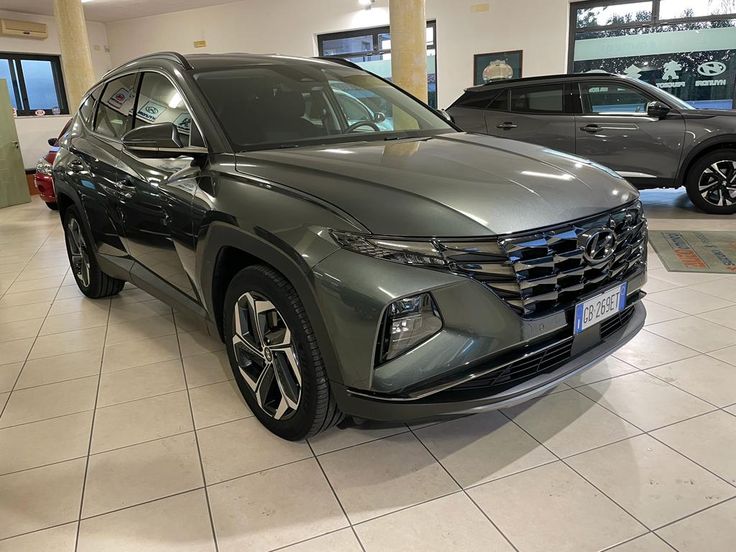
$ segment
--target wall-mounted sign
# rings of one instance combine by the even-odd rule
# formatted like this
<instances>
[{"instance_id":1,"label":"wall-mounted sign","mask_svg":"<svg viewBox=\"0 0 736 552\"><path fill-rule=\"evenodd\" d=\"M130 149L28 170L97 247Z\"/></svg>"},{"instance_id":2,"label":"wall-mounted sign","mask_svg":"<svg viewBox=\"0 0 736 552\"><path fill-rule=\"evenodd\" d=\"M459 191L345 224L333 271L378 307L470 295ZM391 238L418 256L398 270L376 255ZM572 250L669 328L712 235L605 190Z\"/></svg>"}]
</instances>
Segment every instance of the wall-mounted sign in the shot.
<instances>
[{"instance_id":1,"label":"wall-mounted sign","mask_svg":"<svg viewBox=\"0 0 736 552\"><path fill-rule=\"evenodd\" d=\"M167 108L163 105L150 100L143 105L143 106L139 108L137 115L144 120L148 121L152 123L156 121L160 116Z\"/></svg>"},{"instance_id":2,"label":"wall-mounted sign","mask_svg":"<svg viewBox=\"0 0 736 552\"><path fill-rule=\"evenodd\" d=\"M474 85L483 84L490 81L499 79L518 78L522 76L523 50L517 50L515 51L499 52L480 54L474 55Z\"/></svg>"},{"instance_id":3,"label":"wall-mounted sign","mask_svg":"<svg viewBox=\"0 0 736 552\"><path fill-rule=\"evenodd\" d=\"M207 46L206 40L195 40L197 41L193 41L193 44L194 48L203 48Z\"/></svg>"},{"instance_id":4,"label":"wall-mounted sign","mask_svg":"<svg viewBox=\"0 0 736 552\"><path fill-rule=\"evenodd\" d=\"M127 101L130 96L130 91L126 88L121 88L108 98L108 103L116 107L121 107Z\"/></svg>"}]
</instances>

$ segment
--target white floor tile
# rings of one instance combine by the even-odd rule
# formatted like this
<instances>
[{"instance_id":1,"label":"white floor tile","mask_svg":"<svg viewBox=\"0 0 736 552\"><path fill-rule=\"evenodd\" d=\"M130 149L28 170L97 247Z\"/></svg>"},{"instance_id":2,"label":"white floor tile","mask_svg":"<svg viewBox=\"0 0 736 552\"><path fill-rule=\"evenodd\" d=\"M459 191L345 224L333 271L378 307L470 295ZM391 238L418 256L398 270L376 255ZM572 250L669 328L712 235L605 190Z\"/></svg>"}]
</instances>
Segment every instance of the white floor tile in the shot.
<instances>
[{"instance_id":1,"label":"white floor tile","mask_svg":"<svg viewBox=\"0 0 736 552\"><path fill-rule=\"evenodd\" d=\"M675 548L679 552L701 552L706 550L710 552L730 552L734 550L734 543L736 543L736 498L713 507L657 531L657 533Z\"/></svg>"},{"instance_id":2,"label":"white floor tile","mask_svg":"<svg viewBox=\"0 0 736 552\"><path fill-rule=\"evenodd\" d=\"M646 372L659 378L704 400L721 407L736 403L736 370L732 365L707 355L695 357L653 368Z\"/></svg>"},{"instance_id":3,"label":"white floor tile","mask_svg":"<svg viewBox=\"0 0 736 552\"><path fill-rule=\"evenodd\" d=\"M76 547L77 527L77 522L67 524L0 541L0 552L74 552Z\"/></svg>"}]
</instances>

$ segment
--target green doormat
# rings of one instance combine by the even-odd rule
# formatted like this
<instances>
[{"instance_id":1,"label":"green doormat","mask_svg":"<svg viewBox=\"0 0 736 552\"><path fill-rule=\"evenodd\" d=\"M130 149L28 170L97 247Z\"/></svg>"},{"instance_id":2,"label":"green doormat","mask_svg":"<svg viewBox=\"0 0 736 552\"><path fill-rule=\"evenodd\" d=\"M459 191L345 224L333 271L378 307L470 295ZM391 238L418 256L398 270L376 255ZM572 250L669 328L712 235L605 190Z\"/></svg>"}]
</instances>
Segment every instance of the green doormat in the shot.
<instances>
[{"instance_id":1,"label":"green doormat","mask_svg":"<svg viewBox=\"0 0 736 552\"><path fill-rule=\"evenodd\" d=\"M729 273L736 274L736 232L722 231L655 231L649 230L649 240L668 271L684 272Z\"/></svg>"}]
</instances>

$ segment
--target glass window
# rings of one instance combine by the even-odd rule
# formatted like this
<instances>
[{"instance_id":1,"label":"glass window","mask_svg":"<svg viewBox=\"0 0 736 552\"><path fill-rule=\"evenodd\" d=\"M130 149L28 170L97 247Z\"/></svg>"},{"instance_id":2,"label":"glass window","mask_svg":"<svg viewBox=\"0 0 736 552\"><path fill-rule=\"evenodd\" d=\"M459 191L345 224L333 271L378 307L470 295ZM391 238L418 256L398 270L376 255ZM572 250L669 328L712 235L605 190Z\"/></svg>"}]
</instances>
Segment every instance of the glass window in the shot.
<instances>
[{"instance_id":1,"label":"glass window","mask_svg":"<svg viewBox=\"0 0 736 552\"><path fill-rule=\"evenodd\" d=\"M649 98L637 90L627 86L611 84L586 84L581 84L584 113L588 113L613 115L614 114L641 114L646 115Z\"/></svg>"},{"instance_id":2,"label":"glass window","mask_svg":"<svg viewBox=\"0 0 736 552\"><path fill-rule=\"evenodd\" d=\"M182 97L178 90L169 79L158 73L147 72L142 75L142 81L139 91L136 116L134 126L136 127L154 124L170 122L176 126L180 134L190 137L192 118Z\"/></svg>"},{"instance_id":3,"label":"glass window","mask_svg":"<svg viewBox=\"0 0 736 552\"><path fill-rule=\"evenodd\" d=\"M32 54L8 54L0 53L0 79L5 79L10 93L11 105L16 108L18 116L38 115L40 110L45 114L68 114L68 109L61 74L59 56L47 56Z\"/></svg>"},{"instance_id":4,"label":"glass window","mask_svg":"<svg viewBox=\"0 0 736 552\"><path fill-rule=\"evenodd\" d=\"M661 0L660 4L659 13L660 19L675 19L721 15L736 14L736 3L732 0Z\"/></svg>"},{"instance_id":5,"label":"glass window","mask_svg":"<svg viewBox=\"0 0 736 552\"><path fill-rule=\"evenodd\" d=\"M132 117L135 101L135 92L136 74L131 74L109 81L105 87L98 105L94 127L95 131L105 136L119 140L132 126Z\"/></svg>"},{"instance_id":6,"label":"glass window","mask_svg":"<svg viewBox=\"0 0 736 552\"><path fill-rule=\"evenodd\" d=\"M633 2L622 4L613 4L595 7L583 8L578 8L576 14L576 24L578 28L595 27L630 24L633 23L650 21L652 18L652 1L646 1L644 2Z\"/></svg>"},{"instance_id":7,"label":"glass window","mask_svg":"<svg viewBox=\"0 0 736 552\"><path fill-rule=\"evenodd\" d=\"M497 94L497 91L483 91L474 90L470 91L467 91L453 104L458 107L469 108L484 109Z\"/></svg>"},{"instance_id":8,"label":"glass window","mask_svg":"<svg viewBox=\"0 0 736 552\"><path fill-rule=\"evenodd\" d=\"M102 91L102 86L98 86L85 98L80 106L79 111L81 117L83 121L87 124L91 124L94 111L95 104L100 95L101 89Z\"/></svg>"},{"instance_id":9,"label":"glass window","mask_svg":"<svg viewBox=\"0 0 736 552\"><path fill-rule=\"evenodd\" d=\"M496 111L508 111L509 106L508 97L508 90L504 90L497 96L493 100L487 107L486 109Z\"/></svg>"},{"instance_id":10,"label":"glass window","mask_svg":"<svg viewBox=\"0 0 736 552\"><path fill-rule=\"evenodd\" d=\"M564 102L563 85L546 85L542 86L511 88L511 111L516 112L561 113L564 111Z\"/></svg>"},{"instance_id":11,"label":"glass window","mask_svg":"<svg viewBox=\"0 0 736 552\"><path fill-rule=\"evenodd\" d=\"M594 28L578 25L578 29L572 28L573 38L569 66L570 72L583 72L604 71L623 75L649 84L666 92L699 109L733 109L736 105L736 0L652 0L653 21L636 21L623 25L610 25L604 28ZM583 10L606 10L609 14L627 4L601 1L599 6L591 8L570 7L571 27L575 26Z\"/></svg>"},{"instance_id":12,"label":"glass window","mask_svg":"<svg viewBox=\"0 0 736 552\"><path fill-rule=\"evenodd\" d=\"M346 59L379 76L391 80L391 36L389 27L378 28L327 34L318 36L318 44L320 56L332 56ZM428 90L428 104L437 107L436 56L436 26L434 21L429 21L427 25L426 32L427 56Z\"/></svg>"},{"instance_id":13,"label":"glass window","mask_svg":"<svg viewBox=\"0 0 736 552\"><path fill-rule=\"evenodd\" d=\"M334 143L417 136L428 136L453 130L440 116L384 81L370 74L349 67L333 66L307 62L297 65L261 65L198 73L195 77L236 150L261 149L322 143Z\"/></svg>"}]
</instances>

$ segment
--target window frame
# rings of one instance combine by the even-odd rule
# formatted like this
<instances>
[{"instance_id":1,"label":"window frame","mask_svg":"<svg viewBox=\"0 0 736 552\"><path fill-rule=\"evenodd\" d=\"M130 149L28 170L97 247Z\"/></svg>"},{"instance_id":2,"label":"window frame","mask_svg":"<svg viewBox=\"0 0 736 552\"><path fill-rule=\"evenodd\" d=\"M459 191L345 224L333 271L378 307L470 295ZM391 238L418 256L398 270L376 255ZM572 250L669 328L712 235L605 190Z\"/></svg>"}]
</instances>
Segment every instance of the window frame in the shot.
<instances>
[{"instance_id":1,"label":"window frame","mask_svg":"<svg viewBox=\"0 0 736 552\"><path fill-rule=\"evenodd\" d=\"M0 60L8 60L11 74L10 91L15 97L17 117L23 117L36 116L36 109L31 109L28 99L28 95L21 61L45 61L50 62L54 81L54 85L58 101L59 115L69 115L69 109L61 64L61 58L57 55L52 55L12 52L0 52ZM45 115L53 115L53 109L44 109Z\"/></svg>"},{"instance_id":2,"label":"window frame","mask_svg":"<svg viewBox=\"0 0 736 552\"><path fill-rule=\"evenodd\" d=\"M318 34L317 38L318 56L326 58L331 58L344 59L361 56L375 56L391 54L391 49L384 49L380 48L379 35L390 33L390 25L385 26L356 29L352 30ZM332 55L326 55L324 52L324 42L328 40L333 40L366 36L371 34L373 41L373 49L369 51L364 51L344 53ZM426 21L426 28L432 28L433 42L426 44L426 50L435 50L435 85L438 90L438 44L436 20L432 19Z\"/></svg>"},{"instance_id":3,"label":"window frame","mask_svg":"<svg viewBox=\"0 0 736 552\"><path fill-rule=\"evenodd\" d=\"M135 79L133 85L135 96L132 120L135 121L135 110L137 105L138 93L141 80L141 71L137 70L127 73L115 75L103 81L100 95L95 101L95 105L94 114L91 121L90 129L94 135L101 139L114 142L120 144L122 143L122 136L134 127L126 125L126 131L119 137L109 136L97 131L97 119L102 101L108 86L113 82L131 75L135 75ZM96 85L92 90L98 89Z\"/></svg>"},{"instance_id":4,"label":"window frame","mask_svg":"<svg viewBox=\"0 0 736 552\"><path fill-rule=\"evenodd\" d=\"M614 31L641 28L648 28L652 29L685 23L711 22L736 19L736 12L727 14L711 15L692 17L664 19L660 18L660 6L661 0L646 0L652 3L652 17L650 21L600 26L582 27L577 27L577 11L580 9L611 6L631 3L637 0L584 0L570 3L569 18L568 61L568 73L574 73L574 51L577 34L607 31Z\"/></svg>"}]
</instances>

